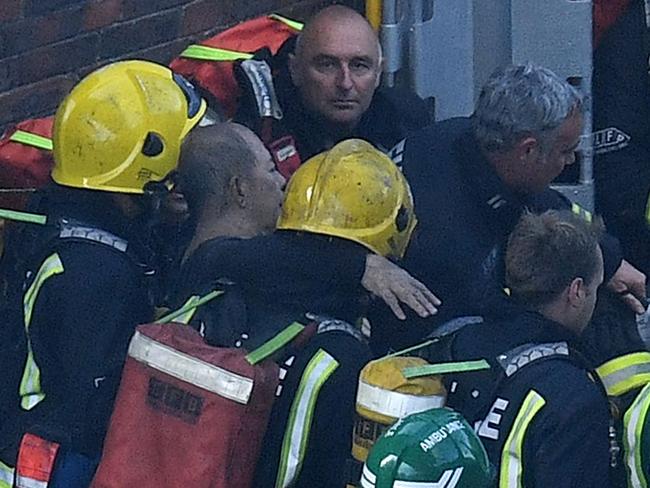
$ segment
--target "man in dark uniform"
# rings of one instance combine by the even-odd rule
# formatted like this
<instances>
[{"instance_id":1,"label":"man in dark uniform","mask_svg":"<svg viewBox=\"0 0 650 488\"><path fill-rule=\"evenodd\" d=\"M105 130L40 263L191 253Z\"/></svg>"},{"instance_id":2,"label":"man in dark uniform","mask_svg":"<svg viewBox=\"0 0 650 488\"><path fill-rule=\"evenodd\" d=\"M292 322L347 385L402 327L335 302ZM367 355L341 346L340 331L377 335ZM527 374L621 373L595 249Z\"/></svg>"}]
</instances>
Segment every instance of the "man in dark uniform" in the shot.
<instances>
[{"instance_id":1,"label":"man in dark uniform","mask_svg":"<svg viewBox=\"0 0 650 488\"><path fill-rule=\"evenodd\" d=\"M192 213L198 216L197 231L186 258L178 284L180 303L187 297L219 285L219 279L228 279L225 296L197 313L191 322L202 330L211 344L254 348L294 321L304 321L306 311L321 317L309 319L318 323L316 335L282 364L285 371L258 467L256 487L275 486L317 487L344 486L343 465L350 452L356 385L359 371L371 356L358 327L353 325L363 314L369 281L363 265L367 255L401 257L415 223L409 189L401 174L388 158L363 141L347 141L304 164L290 182L277 232L267 235L276 222L282 199L281 181L268 152L251 131L233 124L193 131L184 147L181 162L181 182ZM405 284L412 287L416 297L413 306L426 316L438 300L409 277ZM389 289L405 279L394 274L398 281L384 280Z\"/></svg>"},{"instance_id":2,"label":"man in dark uniform","mask_svg":"<svg viewBox=\"0 0 650 488\"><path fill-rule=\"evenodd\" d=\"M650 193L650 77L648 73L648 64L650 57L650 36L648 22L648 3L641 0L595 0L594 5L594 65L593 80L594 138L596 198L596 207L605 220L609 232L619 238L625 254L632 263L647 274L650 270L650 208L647 203Z\"/></svg>"},{"instance_id":3,"label":"man in dark uniform","mask_svg":"<svg viewBox=\"0 0 650 488\"><path fill-rule=\"evenodd\" d=\"M19 360L20 375L3 404L11 403L0 433L0 486L15 486L88 487L98 462L129 340L137 324L153 320L152 282L156 277L150 258L149 234L155 206L165 194L162 181L176 166L182 138L201 118L207 106L193 91L192 86L165 67L144 61L125 61L95 71L82 80L60 105L55 118L53 184L44 193L36 209L47 216L46 226L36 229L30 241L21 241L22 281L9 283L21 303L14 305L24 312L16 325L25 335L23 355ZM5 374L16 367L6 365Z\"/></svg>"},{"instance_id":4,"label":"man in dark uniform","mask_svg":"<svg viewBox=\"0 0 650 488\"><path fill-rule=\"evenodd\" d=\"M473 373L458 373L447 378L449 393L448 404L462 413L476 428L490 458L499 470L499 488L532 487L610 487L610 456L609 429L609 406L605 390L582 356L580 336L590 320L596 302L597 290L603 279L602 255L598 243L598 225L588 223L567 211L548 211L540 215L525 214L515 228L509 239L505 259L507 284L513 299L523 311L505 319L468 325L455 336L451 349L451 357L458 361L485 359L491 369Z\"/></svg>"},{"instance_id":5,"label":"man in dark uniform","mask_svg":"<svg viewBox=\"0 0 650 488\"><path fill-rule=\"evenodd\" d=\"M298 37L289 39L272 60L274 87L282 117L273 120L272 124L266 126L252 94L243 100L235 120L253 129L268 146L282 173L290 164L293 171L297 160L304 161L346 138L360 138L368 141L386 152L410 132L429 123L429 115L422 100L414 95L394 89L378 89L381 75L382 53L377 35L364 17L348 7L337 5L325 8L307 23Z\"/></svg>"},{"instance_id":6,"label":"man in dark uniform","mask_svg":"<svg viewBox=\"0 0 650 488\"><path fill-rule=\"evenodd\" d=\"M438 292L445 304L435 320L427 320L429 329L450 317L484 312L486 308L501 310L503 279L503 247L506 239L524 210L543 211L550 208L571 208L571 203L548 186L564 167L573 163L582 128L581 97L574 88L549 70L532 65L510 67L496 74L484 85L473 117L451 119L428 127L408 138L393 150L394 160L401 165L411 185L421 221L404 261L405 267ZM602 240L607 288L619 294L638 313L644 309L639 301L645 294L645 276L621 258L618 242L606 234ZM418 341L427 325L414 318L408 331L401 326L386 326L381 334L376 334L376 347L381 350ZM378 323L386 323L387 314L379 314Z\"/></svg>"}]
</instances>

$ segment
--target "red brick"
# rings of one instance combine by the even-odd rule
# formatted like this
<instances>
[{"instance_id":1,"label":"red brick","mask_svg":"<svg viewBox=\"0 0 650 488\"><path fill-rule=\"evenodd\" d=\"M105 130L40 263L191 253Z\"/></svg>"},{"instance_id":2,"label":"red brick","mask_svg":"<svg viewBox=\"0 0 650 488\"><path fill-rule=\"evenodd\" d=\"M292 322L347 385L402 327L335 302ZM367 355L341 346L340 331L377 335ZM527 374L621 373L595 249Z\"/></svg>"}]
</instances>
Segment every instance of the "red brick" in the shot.
<instances>
[{"instance_id":1,"label":"red brick","mask_svg":"<svg viewBox=\"0 0 650 488\"><path fill-rule=\"evenodd\" d=\"M102 31L99 53L99 59L108 59L117 57L127 52L131 52L178 38L182 14L181 10L168 10L157 14L112 26Z\"/></svg>"},{"instance_id":2,"label":"red brick","mask_svg":"<svg viewBox=\"0 0 650 488\"><path fill-rule=\"evenodd\" d=\"M64 9L69 6L81 4L85 3L88 0L25 0L25 14L32 16L39 16L49 12Z\"/></svg>"},{"instance_id":3,"label":"red brick","mask_svg":"<svg viewBox=\"0 0 650 488\"><path fill-rule=\"evenodd\" d=\"M183 13L183 21L181 31L183 35L195 34L222 26L232 25L236 22L235 13L235 9L230 5L224 5L225 2L212 0L200 0L191 3L184 8Z\"/></svg>"},{"instance_id":4,"label":"red brick","mask_svg":"<svg viewBox=\"0 0 650 488\"><path fill-rule=\"evenodd\" d=\"M180 6L190 3L192 0L124 0L124 6L123 11L125 19L139 17L169 9L173 7ZM224 0L215 0L219 2Z\"/></svg>"},{"instance_id":5,"label":"red brick","mask_svg":"<svg viewBox=\"0 0 650 488\"><path fill-rule=\"evenodd\" d=\"M84 8L83 24L84 30L95 30L109 25L122 19L123 0L95 0L87 3Z\"/></svg>"},{"instance_id":6,"label":"red brick","mask_svg":"<svg viewBox=\"0 0 650 488\"><path fill-rule=\"evenodd\" d=\"M71 37L80 32L81 20L81 7L77 6L68 9L52 13L42 17L29 17L13 22L0 25L0 38L2 42L0 46L0 58L10 56Z\"/></svg>"},{"instance_id":7,"label":"red brick","mask_svg":"<svg viewBox=\"0 0 650 488\"><path fill-rule=\"evenodd\" d=\"M0 8L0 22L4 22L16 19L20 16L22 12L23 0L0 0L2 4Z\"/></svg>"},{"instance_id":8,"label":"red brick","mask_svg":"<svg viewBox=\"0 0 650 488\"><path fill-rule=\"evenodd\" d=\"M92 63L96 57L98 35L93 33L46 46L29 52L0 61L0 74L4 66L9 72L4 86L1 85L4 80L0 79L0 90L13 88L34 83L44 79L71 72L79 68Z\"/></svg>"},{"instance_id":9,"label":"red brick","mask_svg":"<svg viewBox=\"0 0 650 488\"><path fill-rule=\"evenodd\" d=\"M39 115L45 115L53 113L60 102L75 84L75 78L69 75L65 75L44 80L34 84L28 85L0 94L0 127Z\"/></svg>"}]
</instances>

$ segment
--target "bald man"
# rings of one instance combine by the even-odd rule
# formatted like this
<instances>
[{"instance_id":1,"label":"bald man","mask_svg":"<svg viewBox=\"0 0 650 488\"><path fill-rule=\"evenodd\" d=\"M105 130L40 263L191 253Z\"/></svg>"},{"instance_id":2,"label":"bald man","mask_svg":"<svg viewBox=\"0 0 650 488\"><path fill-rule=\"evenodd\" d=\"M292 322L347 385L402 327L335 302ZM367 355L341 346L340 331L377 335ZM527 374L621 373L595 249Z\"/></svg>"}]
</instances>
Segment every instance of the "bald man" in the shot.
<instances>
[{"instance_id":1,"label":"bald man","mask_svg":"<svg viewBox=\"0 0 650 488\"><path fill-rule=\"evenodd\" d=\"M255 101L254 90L243 90L250 94L241 104L235 119L253 129L264 141L269 148L280 171L285 177L289 176L301 162L347 138L355 137L369 141L381 150L389 150L412 130L428 124L429 118L424 102L416 96L393 89L378 89L381 78L382 56L380 44L376 34L365 18L355 11L341 4L324 8L308 22L298 37L289 39L276 55L268 61L273 67L275 92L282 114L282 118L260 117L262 103ZM239 79L251 81L256 78L243 76Z\"/></svg>"}]
</instances>

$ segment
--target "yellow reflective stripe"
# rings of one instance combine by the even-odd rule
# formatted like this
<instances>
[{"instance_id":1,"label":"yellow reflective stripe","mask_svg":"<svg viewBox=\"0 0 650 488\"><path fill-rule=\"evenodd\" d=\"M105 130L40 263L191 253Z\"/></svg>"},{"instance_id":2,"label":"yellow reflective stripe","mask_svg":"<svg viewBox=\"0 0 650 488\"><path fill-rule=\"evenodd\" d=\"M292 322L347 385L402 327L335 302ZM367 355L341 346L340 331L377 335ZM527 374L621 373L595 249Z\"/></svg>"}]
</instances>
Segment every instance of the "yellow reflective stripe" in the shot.
<instances>
[{"instance_id":1,"label":"yellow reflective stripe","mask_svg":"<svg viewBox=\"0 0 650 488\"><path fill-rule=\"evenodd\" d=\"M650 196L649 194L646 208L646 222L650 227Z\"/></svg>"},{"instance_id":2,"label":"yellow reflective stripe","mask_svg":"<svg viewBox=\"0 0 650 488\"><path fill-rule=\"evenodd\" d=\"M19 394L21 397L21 405L23 409L30 410L41 401L45 398L45 394L41 391L40 378L40 370L34 358L29 333L29 329L35 304L39 291L47 279L54 275L63 273L64 269L58 254L54 253L45 260L41 266L33 282L23 297L24 324L27 341L28 356L19 389Z\"/></svg>"},{"instance_id":3,"label":"yellow reflective stripe","mask_svg":"<svg viewBox=\"0 0 650 488\"><path fill-rule=\"evenodd\" d=\"M593 218L592 213L582 207L576 203L572 203L571 208L572 212L578 216L582 218L588 222L592 222Z\"/></svg>"},{"instance_id":4,"label":"yellow reflective stripe","mask_svg":"<svg viewBox=\"0 0 650 488\"><path fill-rule=\"evenodd\" d=\"M501 459L499 488L522 488L523 462L523 448L524 438L527 430L535 416L546 403L543 397L534 390L530 390L525 399L514 421L513 426L503 448Z\"/></svg>"},{"instance_id":5,"label":"yellow reflective stripe","mask_svg":"<svg viewBox=\"0 0 650 488\"><path fill-rule=\"evenodd\" d=\"M198 295L194 295L189 298L181 308L169 313L156 321L156 323L165 324L163 323L175 322L187 325L193 317L197 309L201 306L219 296L225 293L221 290L213 290L213 291L201 297Z\"/></svg>"},{"instance_id":6,"label":"yellow reflective stripe","mask_svg":"<svg viewBox=\"0 0 650 488\"><path fill-rule=\"evenodd\" d=\"M14 468L12 468L1 461L0 462L0 488L12 488L14 485Z\"/></svg>"},{"instance_id":7,"label":"yellow reflective stripe","mask_svg":"<svg viewBox=\"0 0 650 488\"><path fill-rule=\"evenodd\" d=\"M650 460L646 460L644 465L644 460L642 457L644 445L643 432L646 422L647 414L650 407L650 385L644 387L624 415L624 429L623 436L625 452L625 458L628 481L628 487L633 488L648 488L648 484L644 467L648 468Z\"/></svg>"},{"instance_id":8,"label":"yellow reflective stripe","mask_svg":"<svg viewBox=\"0 0 650 488\"><path fill-rule=\"evenodd\" d=\"M284 488L292 486L300 471L305 454L317 397L323 385L339 365L337 360L320 348L309 362L303 373L297 392L291 406L288 423L283 440L280 462L275 488Z\"/></svg>"},{"instance_id":9,"label":"yellow reflective stripe","mask_svg":"<svg viewBox=\"0 0 650 488\"><path fill-rule=\"evenodd\" d=\"M620 395L649 383L650 383L650 352L637 352L618 357L607 362L597 368L596 371L600 377L604 385L609 396L620 396Z\"/></svg>"},{"instance_id":10,"label":"yellow reflective stripe","mask_svg":"<svg viewBox=\"0 0 650 488\"><path fill-rule=\"evenodd\" d=\"M301 31L303 28L304 24L300 22L281 16L277 14L270 14L268 17L274 20L281 22L297 31Z\"/></svg>"},{"instance_id":11,"label":"yellow reflective stripe","mask_svg":"<svg viewBox=\"0 0 650 488\"><path fill-rule=\"evenodd\" d=\"M249 53L242 52L194 44L187 47L180 55L181 57L212 61L233 61L250 59L254 56Z\"/></svg>"},{"instance_id":12,"label":"yellow reflective stripe","mask_svg":"<svg viewBox=\"0 0 650 488\"><path fill-rule=\"evenodd\" d=\"M18 142L23 144L32 146L40 149L52 151L53 147L52 139L36 134L20 130L16 130L10 137L10 141L14 142Z\"/></svg>"}]
</instances>

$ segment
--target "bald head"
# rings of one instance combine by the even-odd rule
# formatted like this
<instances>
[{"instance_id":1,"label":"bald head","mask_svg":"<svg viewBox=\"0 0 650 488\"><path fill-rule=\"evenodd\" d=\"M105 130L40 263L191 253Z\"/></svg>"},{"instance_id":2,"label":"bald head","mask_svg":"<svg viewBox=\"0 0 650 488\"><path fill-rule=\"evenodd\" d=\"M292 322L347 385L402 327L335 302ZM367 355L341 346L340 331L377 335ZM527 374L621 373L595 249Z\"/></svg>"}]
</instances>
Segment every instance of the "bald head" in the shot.
<instances>
[{"instance_id":1,"label":"bald head","mask_svg":"<svg viewBox=\"0 0 650 488\"><path fill-rule=\"evenodd\" d=\"M379 84L381 68L381 50L376 34L366 19L355 11L345 6L335 5L321 11L306 24L298 39L294 55L290 60L290 66L292 79L306 108L321 118L327 123L340 129L349 130L354 128L370 105L374 91Z\"/></svg>"},{"instance_id":2,"label":"bald head","mask_svg":"<svg viewBox=\"0 0 650 488\"><path fill-rule=\"evenodd\" d=\"M215 206L223 206L228 193L227 189L230 181L234 177L250 174L255 164L256 157L250 143L255 142L256 136L249 130L242 126L230 123L223 123L205 127L196 127L183 142L179 165L179 172L182 190L190 208L190 212L200 212L209 198Z\"/></svg>"}]
</instances>

